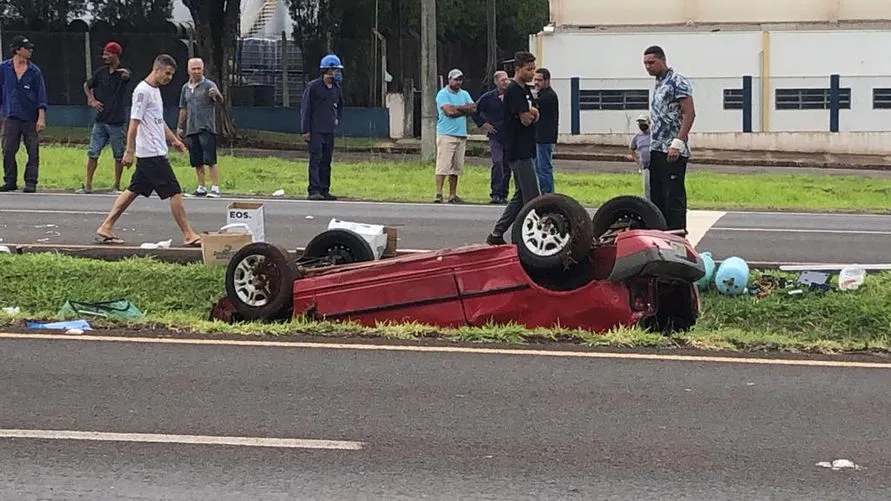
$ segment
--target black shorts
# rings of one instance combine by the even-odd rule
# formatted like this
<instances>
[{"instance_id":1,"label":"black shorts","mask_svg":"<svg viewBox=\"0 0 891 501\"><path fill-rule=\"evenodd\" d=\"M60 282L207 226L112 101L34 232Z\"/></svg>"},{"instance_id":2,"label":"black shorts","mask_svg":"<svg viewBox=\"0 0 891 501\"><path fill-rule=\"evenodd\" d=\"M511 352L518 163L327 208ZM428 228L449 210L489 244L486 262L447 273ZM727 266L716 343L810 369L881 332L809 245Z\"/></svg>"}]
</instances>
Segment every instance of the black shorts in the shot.
<instances>
[{"instance_id":1,"label":"black shorts","mask_svg":"<svg viewBox=\"0 0 891 501\"><path fill-rule=\"evenodd\" d=\"M154 190L162 200L183 192L168 159L164 156L137 158L136 165L128 190L144 197L150 197Z\"/></svg>"},{"instance_id":2,"label":"black shorts","mask_svg":"<svg viewBox=\"0 0 891 501\"><path fill-rule=\"evenodd\" d=\"M187 136L186 141L190 156L190 162L193 167L208 166L212 166L217 164L217 147L216 134L206 131L201 132Z\"/></svg>"}]
</instances>

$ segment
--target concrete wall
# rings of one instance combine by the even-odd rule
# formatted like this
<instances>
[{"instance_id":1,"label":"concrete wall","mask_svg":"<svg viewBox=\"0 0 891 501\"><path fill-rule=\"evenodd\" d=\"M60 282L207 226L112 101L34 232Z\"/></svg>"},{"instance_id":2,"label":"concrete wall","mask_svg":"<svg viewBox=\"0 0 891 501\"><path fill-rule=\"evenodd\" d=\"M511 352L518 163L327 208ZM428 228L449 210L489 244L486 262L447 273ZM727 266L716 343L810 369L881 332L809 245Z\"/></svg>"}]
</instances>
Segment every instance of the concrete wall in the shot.
<instances>
[{"instance_id":1,"label":"concrete wall","mask_svg":"<svg viewBox=\"0 0 891 501\"><path fill-rule=\"evenodd\" d=\"M700 134L771 133L813 132L807 135L783 134L774 139L746 140L733 139L732 143L779 149L795 147L807 151L827 145L823 132L878 132L891 130L891 96L885 106L873 99L875 90L891 95L891 59L887 58L885 47L891 46L891 31L826 29L765 31L750 29L746 30L709 32L696 31L624 32L559 31L532 36L529 47L538 57L539 65L548 68L554 77L553 85L561 99L560 133L571 135L629 134L635 130L635 117L648 111L648 106L622 105L619 109L595 110L584 109L585 98L609 90L633 90L649 99L654 81L643 69L643 49L657 43L665 49L669 65L689 78L693 86L697 116L693 131ZM820 109L784 109L776 101L796 89L819 92ZM740 93L747 89L745 106L725 109L725 91ZM852 145L877 144L873 135L865 135L873 139L849 139ZM838 86L834 88L832 75L837 75Z\"/></svg>"},{"instance_id":2,"label":"concrete wall","mask_svg":"<svg viewBox=\"0 0 891 501\"><path fill-rule=\"evenodd\" d=\"M891 3L883 0L747 0L743 2L722 0L551 0L551 22L558 26L683 24L688 23L759 23L782 22L831 22L851 20L891 20Z\"/></svg>"},{"instance_id":3,"label":"concrete wall","mask_svg":"<svg viewBox=\"0 0 891 501\"><path fill-rule=\"evenodd\" d=\"M254 107L233 107L233 117L238 128L289 133L300 133L300 108ZM338 128L337 135L347 137L371 137L386 138L390 137L390 122L389 111L385 108L357 108L345 107L343 120ZM87 106L75 106L56 105L49 107L47 114L48 125L53 126L83 127L92 125L95 112ZM178 109L174 107L167 107L164 112L168 125L173 128L176 124Z\"/></svg>"}]
</instances>

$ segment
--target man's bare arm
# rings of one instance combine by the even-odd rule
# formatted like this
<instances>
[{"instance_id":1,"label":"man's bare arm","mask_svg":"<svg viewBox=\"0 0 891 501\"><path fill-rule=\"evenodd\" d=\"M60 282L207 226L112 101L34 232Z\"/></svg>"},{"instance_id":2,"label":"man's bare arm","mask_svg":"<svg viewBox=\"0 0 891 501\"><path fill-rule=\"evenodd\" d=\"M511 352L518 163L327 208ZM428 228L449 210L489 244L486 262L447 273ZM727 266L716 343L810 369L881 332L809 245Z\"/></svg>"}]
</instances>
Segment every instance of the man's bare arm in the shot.
<instances>
[{"instance_id":1,"label":"man's bare arm","mask_svg":"<svg viewBox=\"0 0 891 501\"><path fill-rule=\"evenodd\" d=\"M693 98L694 97L691 96L680 99L682 114L682 123L678 134L678 138L685 142L688 141L688 137L693 125L695 118L695 108Z\"/></svg>"}]
</instances>

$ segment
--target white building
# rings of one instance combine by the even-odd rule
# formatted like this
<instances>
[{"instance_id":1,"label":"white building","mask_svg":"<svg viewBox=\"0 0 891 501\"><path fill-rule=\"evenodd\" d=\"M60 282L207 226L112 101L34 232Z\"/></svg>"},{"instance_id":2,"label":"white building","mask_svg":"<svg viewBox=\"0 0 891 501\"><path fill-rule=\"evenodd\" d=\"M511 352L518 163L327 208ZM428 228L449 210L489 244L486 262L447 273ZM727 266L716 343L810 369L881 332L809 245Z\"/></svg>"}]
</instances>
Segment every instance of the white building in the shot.
<instances>
[{"instance_id":1,"label":"white building","mask_svg":"<svg viewBox=\"0 0 891 501\"><path fill-rule=\"evenodd\" d=\"M645 48L657 44L665 50L669 64L693 83L696 112L694 147L841 152L891 153L891 124L891 60L886 53L891 44L891 0L749 0L740 3L723 0L551 0L551 24L530 39L530 50L537 55L538 64L551 70L555 89L561 97L561 132L565 141L593 141L623 144L634 127L634 117L646 112L653 80L645 71L642 61ZM831 92L831 75L838 75L838 91ZM833 96L837 96L838 114L832 117ZM573 100L573 76L580 90ZM744 101L744 76L750 85ZM573 121L574 103L580 108Z\"/></svg>"}]
</instances>

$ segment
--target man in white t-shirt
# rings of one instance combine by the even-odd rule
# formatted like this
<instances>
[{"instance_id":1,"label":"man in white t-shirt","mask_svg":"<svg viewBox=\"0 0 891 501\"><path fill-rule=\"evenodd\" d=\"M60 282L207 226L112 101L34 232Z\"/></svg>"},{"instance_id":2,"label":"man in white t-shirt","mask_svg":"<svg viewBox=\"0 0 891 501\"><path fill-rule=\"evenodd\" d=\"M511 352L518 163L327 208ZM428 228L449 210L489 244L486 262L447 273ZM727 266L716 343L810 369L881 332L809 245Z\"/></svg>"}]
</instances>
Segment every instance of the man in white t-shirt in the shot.
<instances>
[{"instance_id":1,"label":"man in white t-shirt","mask_svg":"<svg viewBox=\"0 0 891 501\"><path fill-rule=\"evenodd\" d=\"M177 68L174 58L163 53L155 59L151 73L134 88L125 152L121 163L128 168L133 165L135 154L136 166L129 186L116 200L108 216L96 232L96 242L106 244L120 244L124 241L113 234L115 224L122 214L139 195L148 197L155 191L162 200L170 198L171 212L184 237L184 244L188 246L200 246L202 240L191 228L186 218L181 187L167 158L167 140L179 151L185 151L185 146L165 124L163 102L159 87L170 83Z\"/></svg>"}]
</instances>

